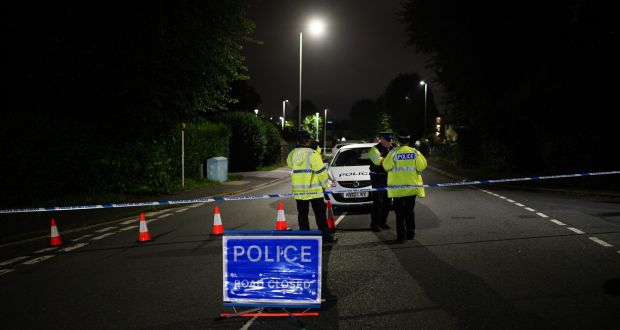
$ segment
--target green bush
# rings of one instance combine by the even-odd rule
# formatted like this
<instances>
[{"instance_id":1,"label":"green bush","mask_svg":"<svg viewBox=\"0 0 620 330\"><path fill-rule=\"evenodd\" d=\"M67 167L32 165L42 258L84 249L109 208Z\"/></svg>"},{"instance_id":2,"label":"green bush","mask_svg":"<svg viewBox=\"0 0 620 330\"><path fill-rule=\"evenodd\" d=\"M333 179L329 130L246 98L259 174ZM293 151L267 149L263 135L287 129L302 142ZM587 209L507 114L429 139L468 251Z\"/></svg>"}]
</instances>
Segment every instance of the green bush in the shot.
<instances>
[{"instance_id":1,"label":"green bush","mask_svg":"<svg viewBox=\"0 0 620 330\"><path fill-rule=\"evenodd\" d=\"M259 122L261 130L263 135L266 139L266 144L265 153L262 165L271 165L280 162L281 158L281 148L282 138L278 129L272 124L263 120Z\"/></svg>"},{"instance_id":2,"label":"green bush","mask_svg":"<svg viewBox=\"0 0 620 330\"><path fill-rule=\"evenodd\" d=\"M229 112L221 115L220 119L230 127L232 133L229 163L229 171L235 171L254 170L263 164L267 141L260 124L261 120L254 114L242 112Z\"/></svg>"},{"instance_id":3,"label":"green bush","mask_svg":"<svg viewBox=\"0 0 620 330\"><path fill-rule=\"evenodd\" d=\"M185 173L186 177L198 178L199 174L200 168L209 158L219 156L229 158L229 143L231 135L230 128L222 124L216 124L209 122L188 123L185 132ZM206 172L203 174L206 176Z\"/></svg>"}]
</instances>

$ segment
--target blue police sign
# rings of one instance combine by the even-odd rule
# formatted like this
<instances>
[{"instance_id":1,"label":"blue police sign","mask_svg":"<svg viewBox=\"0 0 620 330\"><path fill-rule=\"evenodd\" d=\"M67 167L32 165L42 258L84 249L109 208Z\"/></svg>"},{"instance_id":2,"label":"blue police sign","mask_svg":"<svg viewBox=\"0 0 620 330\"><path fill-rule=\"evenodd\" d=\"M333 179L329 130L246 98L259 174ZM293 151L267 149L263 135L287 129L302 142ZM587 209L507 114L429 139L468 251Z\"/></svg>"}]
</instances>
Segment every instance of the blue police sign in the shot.
<instances>
[{"instance_id":1,"label":"blue police sign","mask_svg":"<svg viewBox=\"0 0 620 330\"><path fill-rule=\"evenodd\" d=\"M319 307L321 300L321 281L322 239L320 231L226 231L223 240L223 296L225 305L266 306L282 306Z\"/></svg>"}]
</instances>

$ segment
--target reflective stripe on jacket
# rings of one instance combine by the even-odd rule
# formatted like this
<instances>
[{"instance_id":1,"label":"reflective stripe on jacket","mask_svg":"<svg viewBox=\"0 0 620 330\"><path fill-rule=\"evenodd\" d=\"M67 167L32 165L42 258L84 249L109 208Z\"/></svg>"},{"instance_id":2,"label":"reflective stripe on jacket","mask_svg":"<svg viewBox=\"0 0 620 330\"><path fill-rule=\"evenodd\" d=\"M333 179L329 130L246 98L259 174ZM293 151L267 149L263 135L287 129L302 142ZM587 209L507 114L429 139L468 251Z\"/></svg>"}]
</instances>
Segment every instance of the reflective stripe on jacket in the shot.
<instances>
[{"instance_id":1,"label":"reflective stripe on jacket","mask_svg":"<svg viewBox=\"0 0 620 330\"><path fill-rule=\"evenodd\" d=\"M319 153L309 147L300 146L293 149L289 154L287 158L287 165L292 169L291 173L292 193L297 194L305 194L303 195L295 195L294 198L298 200L307 200L323 197L323 188L328 187L328 179L327 166L323 162Z\"/></svg>"},{"instance_id":2,"label":"reflective stripe on jacket","mask_svg":"<svg viewBox=\"0 0 620 330\"><path fill-rule=\"evenodd\" d=\"M406 185L422 185L423 183L421 172L427 168L427 162L424 156L417 150L408 146L399 146L389 152L382 165L388 174L388 188ZM388 197L402 197L416 195L420 197L425 197L425 193L424 188L406 188L404 189L388 189Z\"/></svg>"}]
</instances>

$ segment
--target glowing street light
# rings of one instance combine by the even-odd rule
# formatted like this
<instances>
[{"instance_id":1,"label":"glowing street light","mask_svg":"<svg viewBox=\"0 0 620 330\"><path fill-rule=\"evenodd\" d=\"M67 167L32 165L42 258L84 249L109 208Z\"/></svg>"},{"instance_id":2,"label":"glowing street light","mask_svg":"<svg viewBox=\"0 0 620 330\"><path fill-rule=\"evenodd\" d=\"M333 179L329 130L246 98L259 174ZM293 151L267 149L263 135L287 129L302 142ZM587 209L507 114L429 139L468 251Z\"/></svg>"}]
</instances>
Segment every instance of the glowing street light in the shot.
<instances>
[{"instance_id":1,"label":"glowing street light","mask_svg":"<svg viewBox=\"0 0 620 330\"><path fill-rule=\"evenodd\" d=\"M319 112L317 112L315 113L316 123L316 140L319 141Z\"/></svg>"},{"instance_id":2,"label":"glowing street light","mask_svg":"<svg viewBox=\"0 0 620 330\"><path fill-rule=\"evenodd\" d=\"M289 100L285 100L282 102L283 106L283 114L281 118L282 118L282 131L284 128L284 122L285 114L286 104L288 101Z\"/></svg>"},{"instance_id":3,"label":"glowing street light","mask_svg":"<svg viewBox=\"0 0 620 330\"><path fill-rule=\"evenodd\" d=\"M302 95L302 61L303 55L302 57L303 41L303 31L301 31L299 35L299 81L299 102L298 109L299 107L298 122L298 127L301 132L301 127L302 119L301 121ZM310 33L316 36L320 36L324 33L326 28L325 23L321 20L315 18L309 22L308 28Z\"/></svg>"},{"instance_id":4,"label":"glowing street light","mask_svg":"<svg viewBox=\"0 0 620 330\"><path fill-rule=\"evenodd\" d=\"M328 109L326 107L324 110L324 150L328 150L326 148L326 133L327 117L327 113Z\"/></svg>"},{"instance_id":5,"label":"glowing street light","mask_svg":"<svg viewBox=\"0 0 620 330\"><path fill-rule=\"evenodd\" d=\"M259 109L254 109L255 114L257 117L259 110Z\"/></svg>"},{"instance_id":6,"label":"glowing street light","mask_svg":"<svg viewBox=\"0 0 620 330\"><path fill-rule=\"evenodd\" d=\"M427 105L427 89L428 85L424 80L420 81L420 85L423 85L424 87L424 118L423 137L426 133L426 123Z\"/></svg>"}]
</instances>

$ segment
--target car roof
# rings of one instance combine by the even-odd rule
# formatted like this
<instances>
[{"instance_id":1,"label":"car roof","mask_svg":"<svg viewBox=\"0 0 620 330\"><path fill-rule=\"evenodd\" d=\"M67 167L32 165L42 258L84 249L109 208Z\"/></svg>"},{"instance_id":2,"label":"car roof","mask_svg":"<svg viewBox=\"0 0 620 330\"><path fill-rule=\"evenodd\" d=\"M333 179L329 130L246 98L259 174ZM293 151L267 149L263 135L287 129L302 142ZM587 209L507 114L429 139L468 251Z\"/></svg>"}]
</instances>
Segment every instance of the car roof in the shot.
<instances>
[{"instance_id":1,"label":"car roof","mask_svg":"<svg viewBox=\"0 0 620 330\"><path fill-rule=\"evenodd\" d=\"M339 150L343 150L361 148L367 148L376 145L376 143L352 143L354 144L349 144L341 147Z\"/></svg>"}]
</instances>

